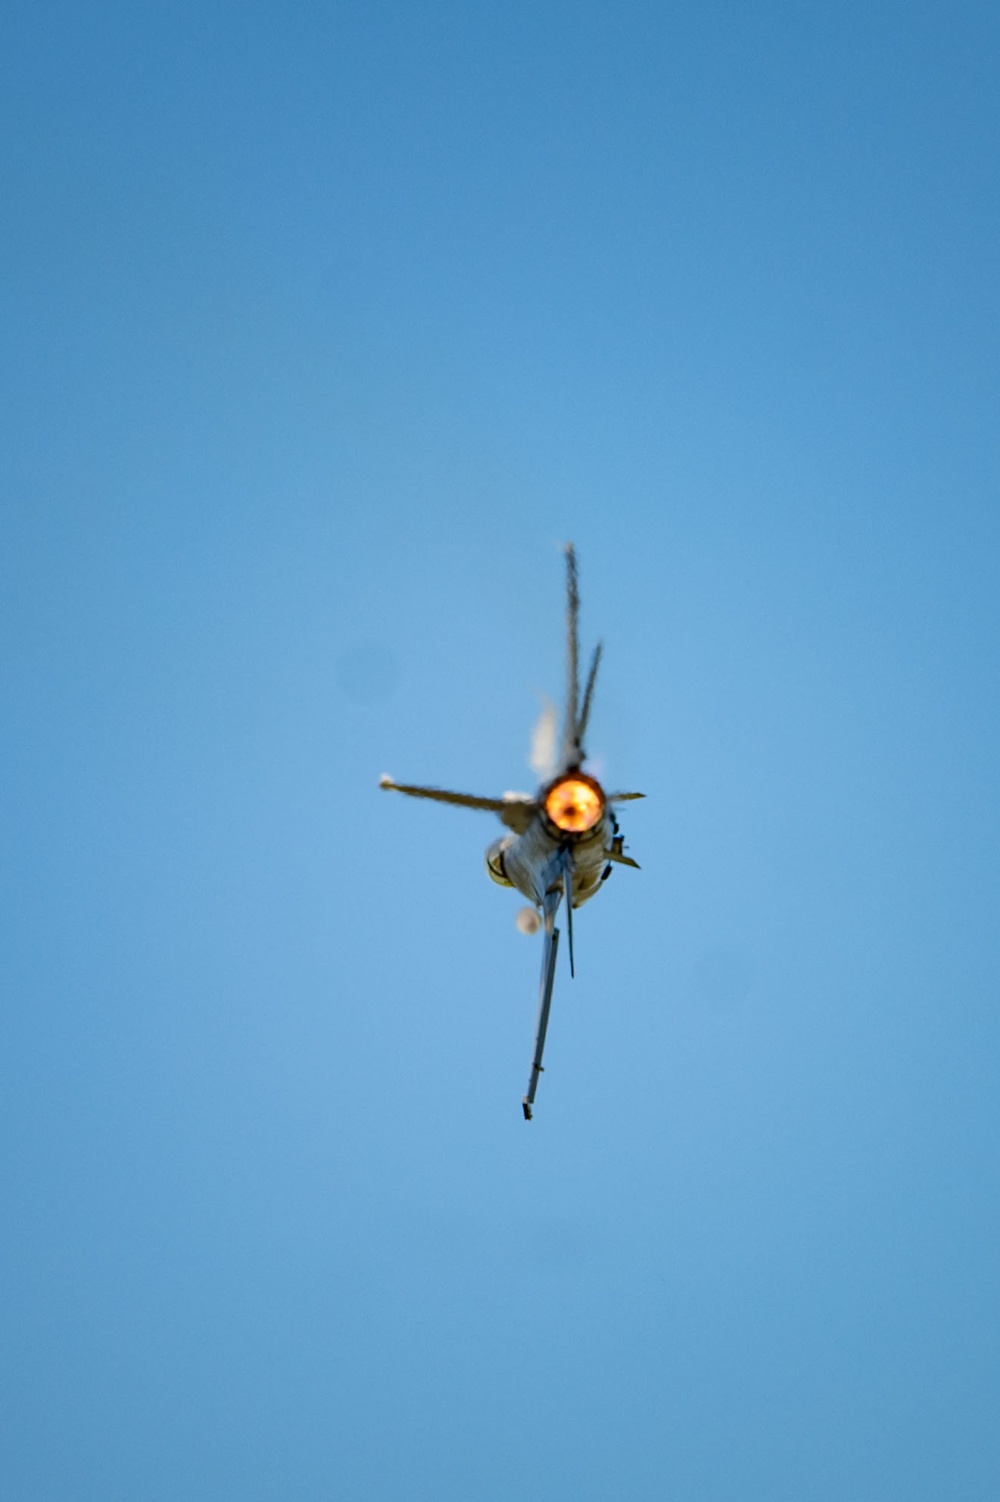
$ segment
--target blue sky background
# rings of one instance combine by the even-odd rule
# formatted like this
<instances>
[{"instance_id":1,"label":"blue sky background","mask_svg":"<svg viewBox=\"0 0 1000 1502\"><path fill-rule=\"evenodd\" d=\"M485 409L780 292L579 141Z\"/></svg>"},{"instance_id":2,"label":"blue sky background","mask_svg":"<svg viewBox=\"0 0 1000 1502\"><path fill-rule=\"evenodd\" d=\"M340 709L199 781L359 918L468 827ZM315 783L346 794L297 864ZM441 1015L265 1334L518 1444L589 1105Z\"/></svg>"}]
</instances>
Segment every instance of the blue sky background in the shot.
<instances>
[{"instance_id":1,"label":"blue sky background","mask_svg":"<svg viewBox=\"0 0 1000 1502\"><path fill-rule=\"evenodd\" d=\"M8 12L0 39L2 139L3 883L2 1495L14 1502L670 1499L674 1502L994 1502L1000 1454L998 865L997 8L985 3L535 4L42 4ZM642 873L621 870L577 922L578 979L560 975L535 1122L522 1122L539 953L481 867L495 821L380 794L379 772L489 793L532 785L524 760L540 693L561 691L562 541L580 550L585 640L607 639L591 742L609 781L648 791L623 823Z\"/></svg>"}]
</instances>

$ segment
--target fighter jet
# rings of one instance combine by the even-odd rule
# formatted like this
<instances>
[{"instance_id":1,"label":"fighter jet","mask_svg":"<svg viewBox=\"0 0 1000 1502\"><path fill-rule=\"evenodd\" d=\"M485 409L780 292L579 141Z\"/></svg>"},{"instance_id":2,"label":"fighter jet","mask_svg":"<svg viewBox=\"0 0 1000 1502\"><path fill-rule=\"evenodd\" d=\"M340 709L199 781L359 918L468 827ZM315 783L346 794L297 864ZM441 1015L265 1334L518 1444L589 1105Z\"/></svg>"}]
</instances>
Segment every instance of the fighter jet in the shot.
<instances>
[{"instance_id":1,"label":"fighter jet","mask_svg":"<svg viewBox=\"0 0 1000 1502\"><path fill-rule=\"evenodd\" d=\"M544 713L535 734L531 764L544 779L536 794L506 793L499 798L480 797L432 787L400 784L386 774L379 779L381 787L408 795L495 813L510 832L493 842L485 852L486 869L493 882L520 891L533 905L518 914L518 926L528 934L544 927L540 988L533 1057L527 1091L522 1100L523 1118L531 1121L548 1026L560 933L554 922L564 897L570 968L574 974L573 911L596 894L616 863L638 869L637 862L626 853L613 806L645 796L637 792L606 793L596 777L584 769L585 743L603 644L596 644L581 700L579 691L578 644L579 592L575 551L571 543L565 548L567 581L567 693L561 735L557 737L555 710Z\"/></svg>"}]
</instances>

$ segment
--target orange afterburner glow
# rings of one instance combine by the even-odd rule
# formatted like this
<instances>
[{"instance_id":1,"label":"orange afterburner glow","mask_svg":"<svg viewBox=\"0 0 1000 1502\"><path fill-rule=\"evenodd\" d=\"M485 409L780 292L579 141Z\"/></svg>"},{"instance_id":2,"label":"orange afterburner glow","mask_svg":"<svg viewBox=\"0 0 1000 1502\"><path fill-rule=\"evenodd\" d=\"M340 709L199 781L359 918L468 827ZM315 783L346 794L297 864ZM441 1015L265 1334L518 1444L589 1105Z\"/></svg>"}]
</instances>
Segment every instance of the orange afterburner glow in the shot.
<instances>
[{"instance_id":1,"label":"orange afterburner glow","mask_svg":"<svg viewBox=\"0 0 1000 1502\"><path fill-rule=\"evenodd\" d=\"M556 828L566 833L575 834L586 833L595 827L603 814L605 803L604 795L597 783L581 774L572 774L556 782L546 793L544 803L545 814Z\"/></svg>"}]
</instances>

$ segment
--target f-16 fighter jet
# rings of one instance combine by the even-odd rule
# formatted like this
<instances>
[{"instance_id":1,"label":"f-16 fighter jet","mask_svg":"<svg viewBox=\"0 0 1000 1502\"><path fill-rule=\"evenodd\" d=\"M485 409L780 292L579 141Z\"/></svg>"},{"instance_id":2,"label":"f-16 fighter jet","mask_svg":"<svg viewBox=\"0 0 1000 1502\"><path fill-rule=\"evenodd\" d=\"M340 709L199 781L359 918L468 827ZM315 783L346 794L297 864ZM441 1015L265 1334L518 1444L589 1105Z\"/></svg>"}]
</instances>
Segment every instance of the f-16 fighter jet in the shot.
<instances>
[{"instance_id":1,"label":"f-16 fighter jet","mask_svg":"<svg viewBox=\"0 0 1000 1502\"><path fill-rule=\"evenodd\" d=\"M509 792L498 798L480 797L431 787L402 784L383 774L380 786L415 797L496 813L509 832L488 847L485 858L488 875L499 885L516 888L533 905L518 914L518 926L529 934L544 926L542 965L535 1042L528 1087L522 1102L524 1118L531 1121L542 1061L551 1004L560 932L554 922L564 897L570 968L573 975L573 912L597 892L615 863L636 868L638 864L625 853L613 805L645 796L637 792L606 793L596 778L584 769L585 743L602 645L594 650L581 701L579 690L578 649L579 590L575 552L571 543L565 550L567 571L567 695L561 738L557 738L554 710L544 714L536 731L532 763L544 781L534 796Z\"/></svg>"}]
</instances>

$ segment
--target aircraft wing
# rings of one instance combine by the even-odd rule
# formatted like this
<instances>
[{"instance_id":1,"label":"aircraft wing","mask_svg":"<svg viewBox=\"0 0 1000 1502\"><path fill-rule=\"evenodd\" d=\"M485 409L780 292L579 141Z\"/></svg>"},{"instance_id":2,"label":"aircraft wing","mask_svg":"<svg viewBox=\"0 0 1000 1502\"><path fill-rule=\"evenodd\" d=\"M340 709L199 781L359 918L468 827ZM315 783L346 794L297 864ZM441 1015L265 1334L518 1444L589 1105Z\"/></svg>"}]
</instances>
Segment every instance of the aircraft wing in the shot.
<instances>
[{"instance_id":1,"label":"aircraft wing","mask_svg":"<svg viewBox=\"0 0 1000 1502\"><path fill-rule=\"evenodd\" d=\"M542 965L534 1050L527 1092L522 1101L524 1120L532 1121L534 1102L540 1077L552 997L560 932L555 926L555 920L560 902L565 894L571 969L572 974L572 886L573 864L569 850L565 848L557 852L550 871L555 878L546 891L543 903L544 933Z\"/></svg>"}]
</instances>

